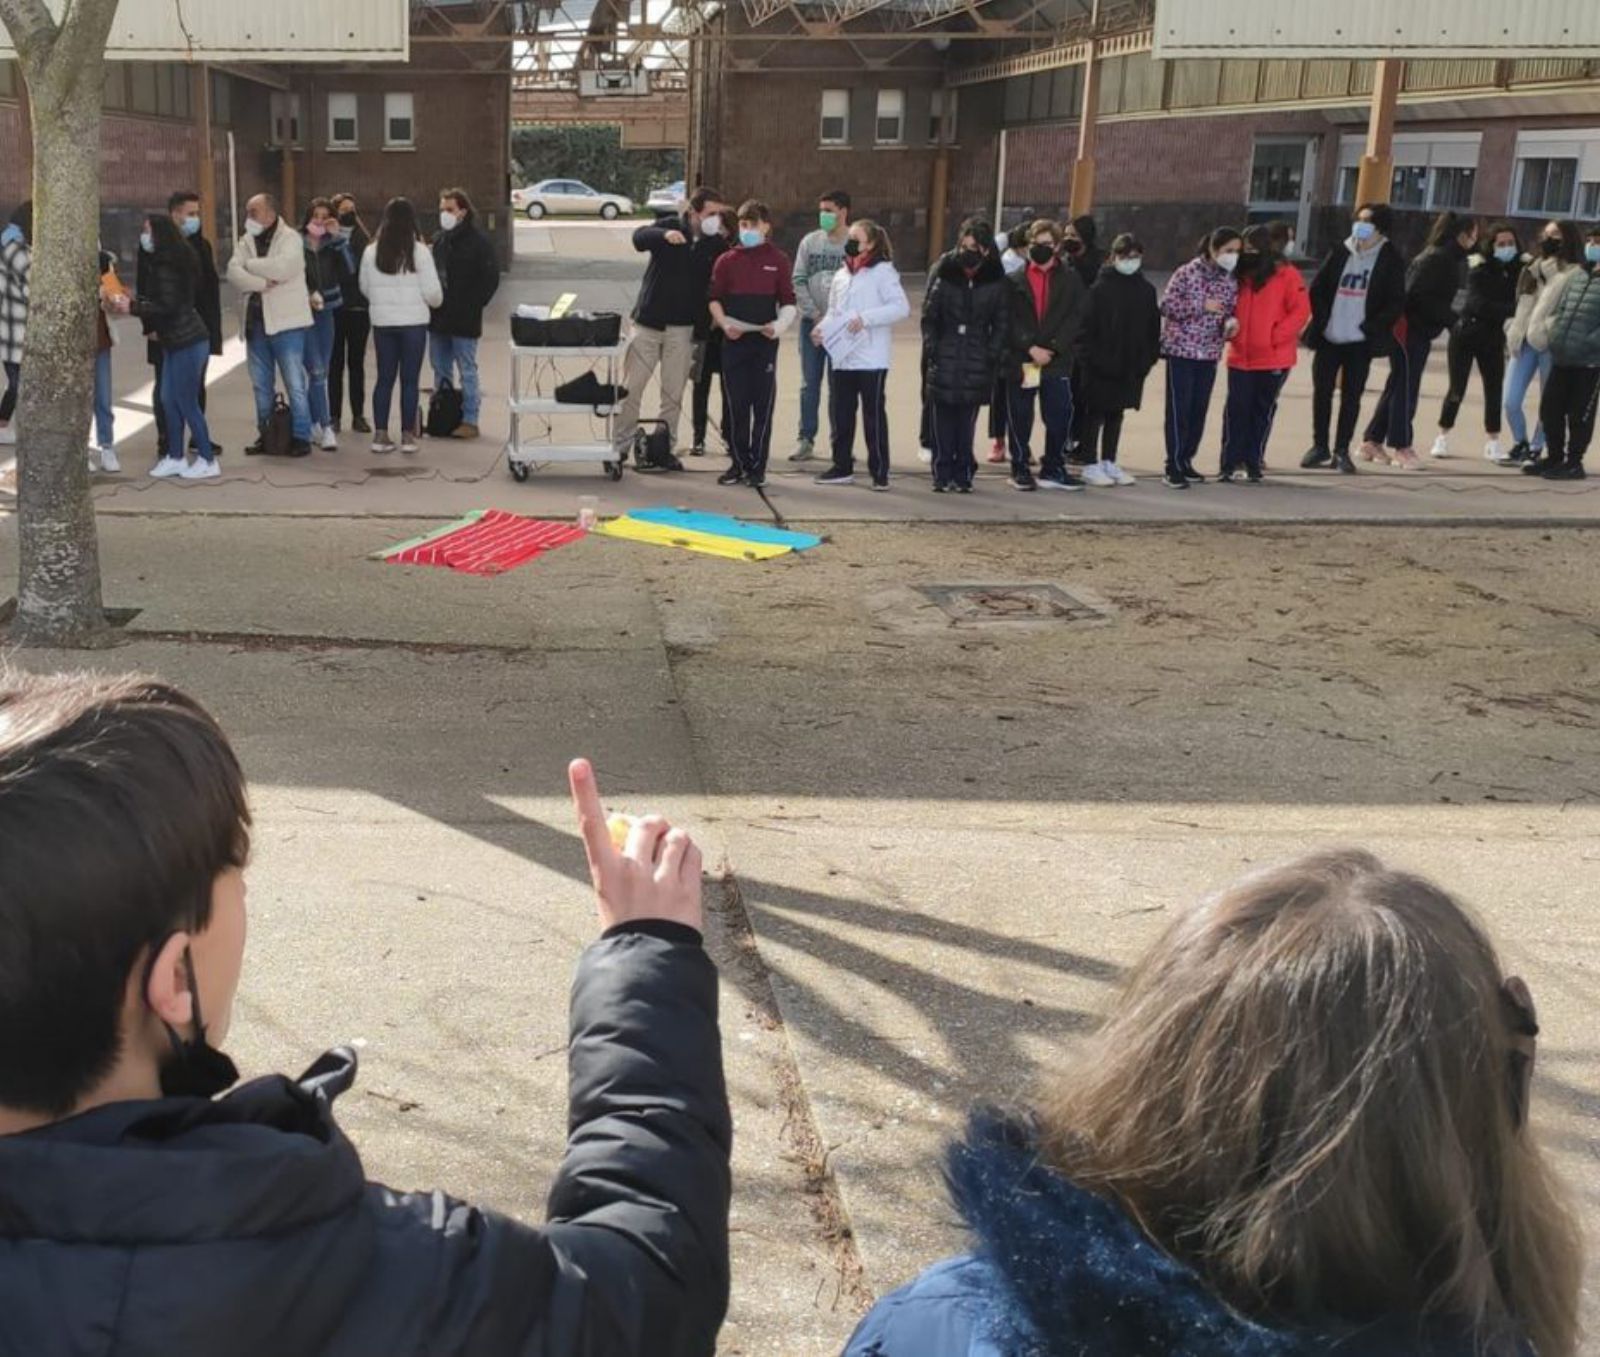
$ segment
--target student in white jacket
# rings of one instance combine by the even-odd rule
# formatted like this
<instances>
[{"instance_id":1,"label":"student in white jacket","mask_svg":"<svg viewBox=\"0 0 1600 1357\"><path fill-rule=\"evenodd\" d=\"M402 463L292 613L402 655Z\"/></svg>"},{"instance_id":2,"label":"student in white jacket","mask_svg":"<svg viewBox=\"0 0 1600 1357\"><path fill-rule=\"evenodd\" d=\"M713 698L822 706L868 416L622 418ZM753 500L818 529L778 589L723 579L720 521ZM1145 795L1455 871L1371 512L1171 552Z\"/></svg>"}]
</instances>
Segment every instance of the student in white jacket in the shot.
<instances>
[{"instance_id":1,"label":"student in white jacket","mask_svg":"<svg viewBox=\"0 0 1600 1357\"><path fill-rule=\"evenodd\" d=\"M889 488L890 451L886 412L886 384L891 356L892 326L909 315L909 303L892 260L892 246L886 231L874 221L863 219L850 225L845 247L845 264L833 278L826 313L811 331L811 342L821 346L825 332L835 339L830 354L832 370L830 413L833 467L815 479L819 485L844 485L854 483L854 444L857 406L861 409L872 489L882 491ZM839 324L843 334L833 336L833 325Z\"/></svg>"},{"instance_id":2,"label":"student in white jacket","mask_svg":"<svg viewBox=\"0 0 1600 1357\"><path fill-rule=\"evenodd\" d=\"M258 194L246 203L245 234L237 241L227 269L228 279L244 297L243 326L258 426L258 440L245 451L261 452L263 436L274 405L276 377L282 377L291 416L293 456L310 454L311 422L304 347L310 342L312 318L301 237L280 218L277 203L270 194Z\"/></svg>"},{"instance_id":3,"label":"student in white jacket","mask_svg":"<svg viewBox=\"0 0 1600 1357\"><path fill-rule=\"evenodd\" d=\"M393 198L387 205L374 242L363 253L359 273L361 291L368 300L378 369L373 390L373 453L384 454L396 449L387 429L397 374L401 385L401 452L413 455L417 450L420 371L425 352L432 309L443 304L443 291L431 252L420 240L414 207L406 198Z\"/></svg>"}]
</instances>

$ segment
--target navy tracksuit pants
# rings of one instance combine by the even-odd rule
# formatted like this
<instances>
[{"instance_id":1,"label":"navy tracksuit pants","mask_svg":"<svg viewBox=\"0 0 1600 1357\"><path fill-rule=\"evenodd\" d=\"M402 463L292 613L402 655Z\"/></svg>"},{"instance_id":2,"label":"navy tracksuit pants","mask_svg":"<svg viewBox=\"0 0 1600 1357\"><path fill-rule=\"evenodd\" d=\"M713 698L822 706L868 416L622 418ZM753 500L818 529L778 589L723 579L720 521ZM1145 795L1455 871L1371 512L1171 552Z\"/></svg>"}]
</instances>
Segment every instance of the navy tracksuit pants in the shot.
<instances>
[{"instance_id":1,"label":"navy tracksuit pants","mask_svg":"<svg viewBox=\"0 0 1600 1357\"><path fill-rule=\"evenodd\" d=\"M886 408L887 369L852 370L833 367L829 394L833 469L846 475L854 470L854 445L858 404L860 408L871 478L875 484L885 484L889 479L890 452Z\"/></svg>"},{"instance_id":2,"label":"navy tracksuit pants","mask_svg":"<svg viewBox=\"0 0 1600 1357\"><path fill-rule=\"evenodd\" d=\"M1228 393L1224 419L1222 465L1223 474L1245 470L1262 471L1265 451L1270 437L1280 394L1288 376L1288 370L1245 370L1230 368L1228 374Z\"/></svg>"},{"instance_id":3,"label":"navy tracksuit pants","mask_svg":"<svg viewBox=\"0 0 1600 1357\"><path fill-rule=\"evenodd\" d=\"M1007 443L1013 471L1020 474L1028 470L1036 400L1042 412L1045 429L1045 444L1040 470L1047 475L1065 471L1067 453L1074 440L1074 396L1071 378L1066 374L1041 373L1040 385L1034 389L1024 388L1018 378L1006 382Z\"/></svg>"},{"instance_id":4,"label":"navy tracksuit pants","mask_svg":"<svg viewBox=\"0 0 1600 1357\"><path fill-rule=\"evenodd\" d=\"M776 367L779 342L750 331L734 341L724 342L721 358L723 381L731 427L724 431L735 466L750 480L764 480L769 456L776 394Z\"/></svg>"},{"instance_id":5,"label":"navy tracksuit pants","mask_svg":"<svg viewBox=\"0 0 1600 1357\"><path fill-rule=\"evenodd\" d=\"M1203 437L1216 378L1217 361L1168 356L1166 360L1167 370L1165 420L1166 473L1174 478L1194 470L1194 460Z\"/></svg>"},{"instance_id":6,"label":"navy tracksuit pants","mask_svg":"<svg viewBox=\"0 0 1600 1357\"><path fill-rule=\"evenodd\" d=\"M927 406L929 410L934 457L933 472L935 485L971 487L975 470L974 439L980 406L976 404L950 404L929 400Z\"/></svg>"}]
</instances>

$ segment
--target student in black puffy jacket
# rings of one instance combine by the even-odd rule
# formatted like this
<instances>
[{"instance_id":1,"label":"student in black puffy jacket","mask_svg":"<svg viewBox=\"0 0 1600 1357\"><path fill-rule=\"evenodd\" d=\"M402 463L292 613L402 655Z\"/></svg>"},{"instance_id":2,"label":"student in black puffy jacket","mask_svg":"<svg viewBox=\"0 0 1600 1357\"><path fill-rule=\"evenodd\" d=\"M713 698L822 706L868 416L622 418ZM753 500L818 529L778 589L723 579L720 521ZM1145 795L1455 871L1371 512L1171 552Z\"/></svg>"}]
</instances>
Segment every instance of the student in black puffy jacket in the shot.
<instances>
[{"instance_id":1,"label":"student in black puffy jacket","mask_svg":"<svg viewBox=\"0 0 1600 1357\"><path fill-rule=\"evenodd\" d=\"M1080 460L1085 461L1084 484L1102 487L1133 485L1136 479L1117 463L1125 410L1140 408L1146 377L1159 358L1162 325L1156 289L1142 273L1143 245L1129 232L1115 237L1109 258L1090 294L1079 342L1079 357L1085 406Z\"/></svg>"},{"instance_id":2,"label":"student in black puffy jacket","mask_svg":"<svg viewBox=\"0 0 1600 1357\"><path fill-rule=\"evenodd\" d=\"M956 249L940 257L925 296L921 320L923 378L934 454L933 485L935 492L971 493L975 463L973 448L979 409L991 400L995 383L1003 370L1008 348L1008 288L995 248L993 225L980 218L971 218L962 224Z\"/></svg>"},{"instance_id":3,"label":"student in black puffy jacket","mask_svg":"<svg viewBox=\"0 0 1600 1357\"><path fill-rule=\"evenodd\" d=\"M1494 222L1467 258L1466 297L1459 317L1451 328L1448 343L1449 389L1439 417L1439 432L1429 453L1436 458L1449 457L1448 434L1453 429L1474 364L1478 367L1484 395L1484 426L1488 439L1483 454L1488 460L1499 461L1503 387L1506 367L1506 326L1516 311L1516 286L1528 257L1523 254L1516 230L1507 222Z\"/></svg>"},{"instance_id":4,"label":"student in black puffy jacket","mask_svg":"<svg viewBox=\"0 0 1600 1357\"><path fill-rule=\"evenodd\" d=\"M27 966L0 966L0 1350L40 1357L139 1352L204 1357L369 1357L401 1353L469 1357L711 1357L728 1299L731 1122L720 1054L717 975L701 943L701 855L687 835L654 816L632 823L625 848L614 848L589 764L574 763L570 776L604 932L579 959L571 1000L567 1149L550 1188L545 1224L522 1223L434 1192L397 1192L367 1180L357 1150L335 1122L332 1102L355 1078L354 1053L330 1051L298 1080L267 1076L216 1098L239 1074L223 1051L244 953L249 816L241 770L220 728L190 697L140 677L7 677L0 692L0 936L29 938Z\"/></svg>"},{"instance_id":5,"label":"student in black puffy jacket","mask_svg":"<svg viewBox=\"0 0 1600 1357\"><path fill-rule=\"evenodd\" d=\"M155 214L145 220L140 239L141 266L137 273L138 291L133 309L163 351L159 397L165 413L164 427L165 445L151 475L158 478L213 479L221 475L200 398L210 351L210 333L196 305L201 283L201 269L197 257L169 215ZM191 434L197 457L191 465L186 458L185 432Z\"/></svg>"},{"instance_id":6,"label":"student in black puffy jacket","mask_svg":"<svg viewBox=\"0 0 1600 1357\"><path fill-rule=\"evenodd\" d=\"M1547 441L1547 457L1523 467L1524 474L1537 474L1552 480L1575 480L1587 477L1583 461L1594 433L1600 401L1600 224L1587 229L1583 265L1567 279L1558 297L1548 325L1552 370L1541 396L1540 415Z\"/></svg>"}]
</instances>

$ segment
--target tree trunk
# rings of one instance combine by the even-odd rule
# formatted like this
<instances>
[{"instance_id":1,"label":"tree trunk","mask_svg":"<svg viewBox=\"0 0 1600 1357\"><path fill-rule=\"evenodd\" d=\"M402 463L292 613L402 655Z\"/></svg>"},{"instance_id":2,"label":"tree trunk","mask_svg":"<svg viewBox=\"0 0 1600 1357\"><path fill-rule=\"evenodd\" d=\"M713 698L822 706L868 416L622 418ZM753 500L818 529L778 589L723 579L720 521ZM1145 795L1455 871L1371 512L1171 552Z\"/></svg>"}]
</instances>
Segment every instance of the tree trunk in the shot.
<instances>
[{"instance_id":1,"label":"tree trunk","mask_svg":"<svg viewBox=\"0 0 1600 1357\"><path fill-rule=\"evenodd\" d=\"M99 236L101 117L106 39L118 0L75 0L63 25L43 24L32 0L0 0L0 12L16 43L32 106L34 185L33 259L18 421L19 601L9 640L25 645L83 646L104 643L105 633L97 539L86 452L92 408L98 298L96 262Z\"/></svg>"}]
</instances>

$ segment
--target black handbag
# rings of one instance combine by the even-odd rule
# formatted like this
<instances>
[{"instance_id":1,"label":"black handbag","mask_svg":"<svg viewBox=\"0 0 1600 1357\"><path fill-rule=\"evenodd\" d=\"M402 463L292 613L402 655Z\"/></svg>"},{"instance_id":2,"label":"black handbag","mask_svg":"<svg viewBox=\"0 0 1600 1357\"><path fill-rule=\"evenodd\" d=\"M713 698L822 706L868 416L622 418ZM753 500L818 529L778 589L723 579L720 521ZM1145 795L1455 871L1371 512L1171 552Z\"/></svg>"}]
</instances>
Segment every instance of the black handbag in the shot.
<instances>
[{"instance_id":1,"label":"black handbag","mask_svg":"<svg viewBox=\"0 0 1600 1357\"><path fill-rule=\"evenodd\" d=\"M554 399L560 403L594 407L597 414L601 414L604 408L616 406L626 399L628 393L626 388L612 383L602 383L593 371L588 371L555 387Z\"/></svg>"},{"instance_id":2,"label":"black handbag","mask_svg":"<svg viewBox=\"0 0 1600 1357\"><path fill-rule=\"evenodd\" d=\"M514 343L520 347L602 348L614 347L620 340L622 317L619 313L578 313L556 318L543 319L514 315L511 320L511 333Z\"/></svg>"},{"instance_id":3,"label":"black handbag","mask_svg":"<svg viewBox=\"0 0 1600 1357\"><path fill-rule=\"evenodd\" d=\"M642 472L664 472L683 471L685 467L673 451L671 433L665 421L641 421L634 434L632 448L636 469Z\"/></svg>"},{"instance_id":4,"label":"black handbag","mask_svg":"<svg viewBox=\"0 0 1600 1357\"><path fill-rule=\"evenodd\" d=\"M425 431L430 438L449 438L464 421L464 403L462 394L446 379L433 393L427 409Z\"/></svg>"}]
</instances>

